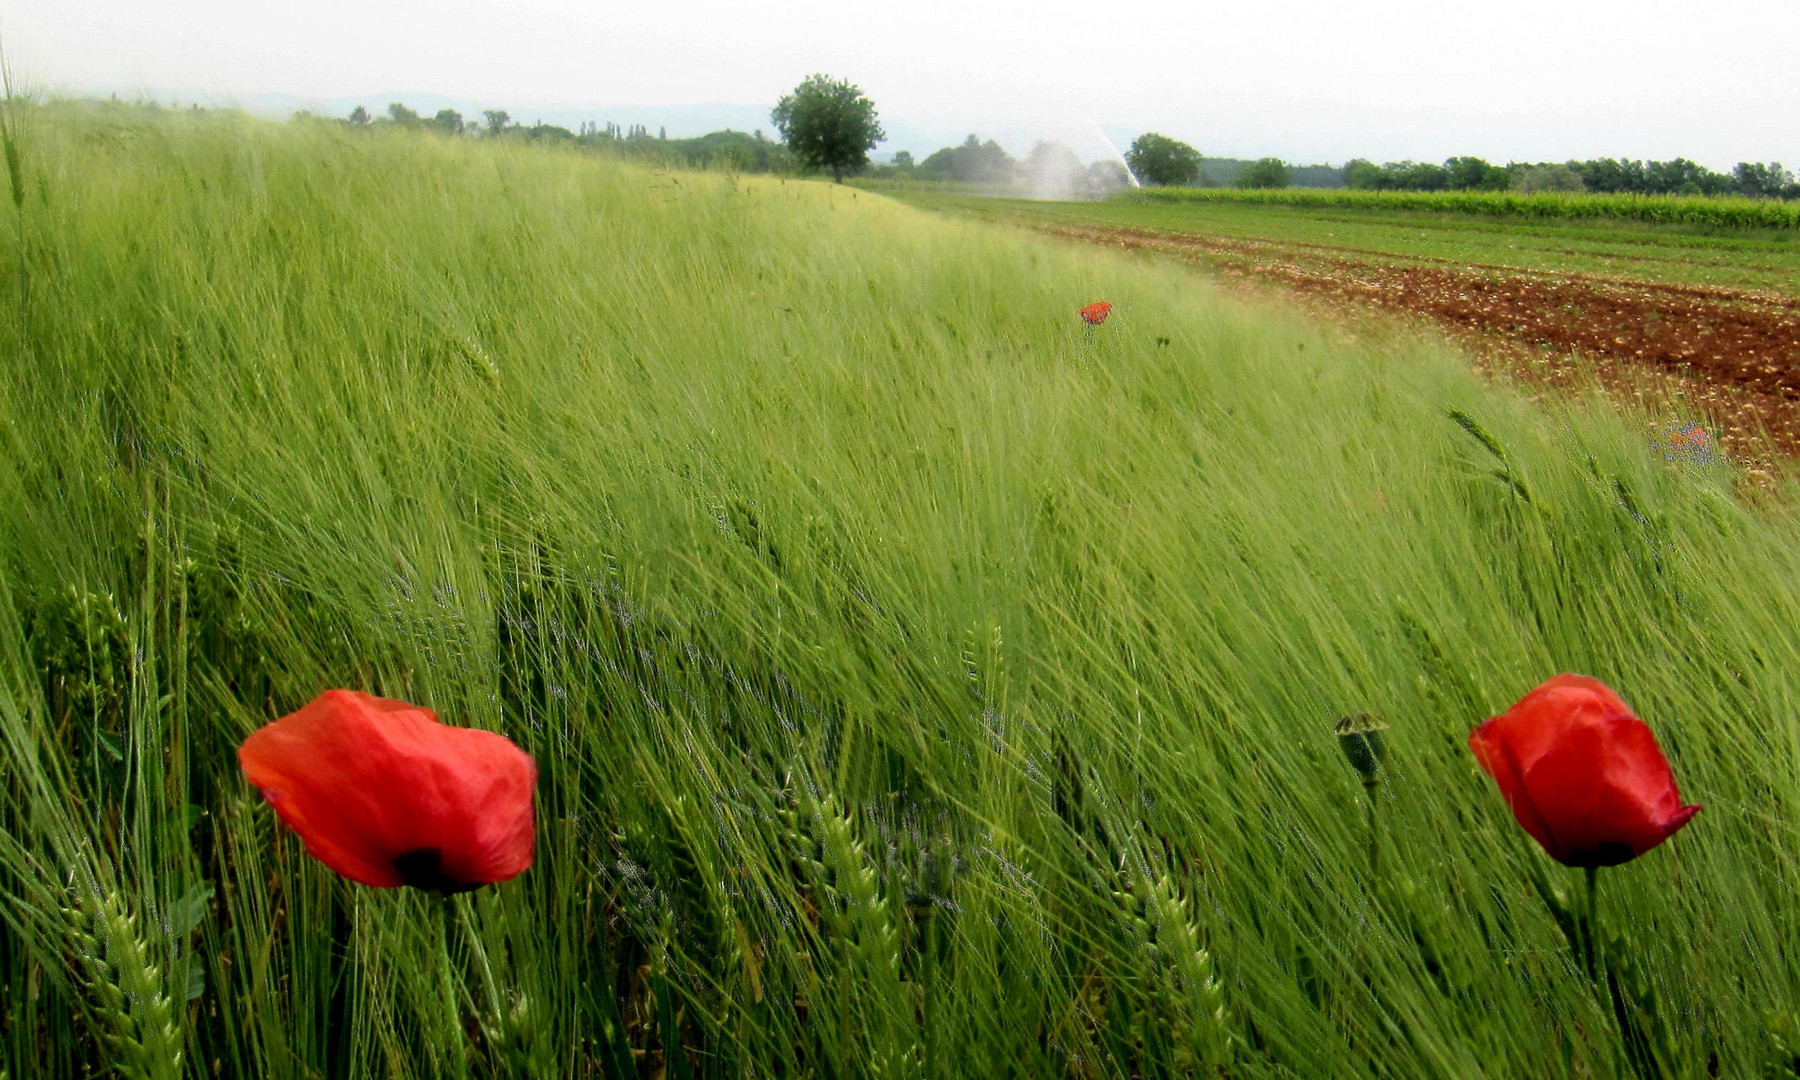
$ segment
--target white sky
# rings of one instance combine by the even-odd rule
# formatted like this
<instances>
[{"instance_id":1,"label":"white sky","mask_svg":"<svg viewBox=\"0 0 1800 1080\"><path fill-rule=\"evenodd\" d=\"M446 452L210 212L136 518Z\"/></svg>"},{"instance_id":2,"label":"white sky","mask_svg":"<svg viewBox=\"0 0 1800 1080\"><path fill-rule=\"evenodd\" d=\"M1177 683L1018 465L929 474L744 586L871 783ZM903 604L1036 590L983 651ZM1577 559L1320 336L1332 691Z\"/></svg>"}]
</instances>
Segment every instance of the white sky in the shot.
<instances>
[{"instance_id":1,"label":"white sky","mask_svg":"<svg viewBox=\"0 0 1800 1080\"><path fill-rule=\"evenodd\" d=\"M1467 152L1498 161L1600 156L1690 157L1719 169L1746 158L1800 164L1800 0L1511 0L1506 4L1424 0L1231 0L1032 2L1020 0L818 0L621 3L537 0L0 0L0 36L17 73L42 90L286 94L317 99L434 93L528 114L532 105L723 103L766 106L814 70L850 78L872 98L891 129L1022 133L1094 120L1115 132L1164 131L1216 156L1277 155L1299 163L1350 158L1437 160Z\"/></svg>"}]
</instances>

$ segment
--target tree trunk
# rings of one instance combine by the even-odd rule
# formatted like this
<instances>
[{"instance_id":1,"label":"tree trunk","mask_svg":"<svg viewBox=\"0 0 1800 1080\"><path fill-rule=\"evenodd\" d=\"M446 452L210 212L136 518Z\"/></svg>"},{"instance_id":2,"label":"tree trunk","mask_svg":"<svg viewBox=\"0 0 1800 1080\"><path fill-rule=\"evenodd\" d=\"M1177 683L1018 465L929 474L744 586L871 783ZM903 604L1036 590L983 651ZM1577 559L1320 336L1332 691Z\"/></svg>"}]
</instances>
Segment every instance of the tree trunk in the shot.
<instances>
[{"instance_id":1,"label":"tree trunk","mask_svg":"<svg viewBox=\"0 0 1800 1080\"><path fill-rule=\"evenodd\" d=\"M843 167L834 163L833 168L835 182L841 184L843 180Z\"/></svg>"}]
</instances>

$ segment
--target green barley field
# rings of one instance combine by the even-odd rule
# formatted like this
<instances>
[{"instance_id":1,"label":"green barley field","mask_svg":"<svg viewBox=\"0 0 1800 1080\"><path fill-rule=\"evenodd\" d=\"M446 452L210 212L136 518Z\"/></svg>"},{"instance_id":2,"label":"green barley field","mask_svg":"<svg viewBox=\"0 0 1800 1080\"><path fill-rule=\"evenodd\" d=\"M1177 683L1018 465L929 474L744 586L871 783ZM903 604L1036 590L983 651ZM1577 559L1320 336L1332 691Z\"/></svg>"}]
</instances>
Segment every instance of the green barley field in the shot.
<instances>
[{"instance_id":1,"label":"green barley field","mask_svg":"<svg viewBox=\"0 0 1800 1080\"><path fill-rule=\"evenodd\" d=\"M10 108L0 283L0 1073L10 1077L1161 1077L1761 1077L1800 1072L1800 558L1793 495L1752 509L1734 496L1734 467L1665 461L1608 405L1538 405L1478 380L1449 346L1343 338L1284 309L1231 302L1193 272L932 214L829 183L649 171L548 149L67 102ZM536 865L510 882L444 901L347 883L309 858L240 774L234 749L252 730L335 686L405 698L515 739L539 764ZM1698 818L1667 844L1601 878L1607 973L1590 982L1568 938L1580 881L1524 835L1465 744L1471 728L1559 670L1603 678L1653 727ZM1385 719L1390 757L1371 804L1331 729L1357 711ZM1091 330L1074 311L1102 298L1117 310Z\"/></svg>"}]
</instances>

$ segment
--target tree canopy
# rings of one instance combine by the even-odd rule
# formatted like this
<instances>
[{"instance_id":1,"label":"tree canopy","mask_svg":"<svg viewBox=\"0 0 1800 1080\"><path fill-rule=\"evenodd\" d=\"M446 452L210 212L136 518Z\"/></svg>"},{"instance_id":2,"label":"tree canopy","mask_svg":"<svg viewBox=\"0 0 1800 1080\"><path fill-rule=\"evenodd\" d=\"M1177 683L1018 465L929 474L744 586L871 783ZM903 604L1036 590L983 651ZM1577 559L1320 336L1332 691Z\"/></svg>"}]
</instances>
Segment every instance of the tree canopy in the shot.
<instances>
[{"instance_id":1,"label":"tree canopy","mask_svg":"<svg viewBox=\"0 0 1800 1080\"><path fill-rule=\"evenodd\" d=\"M989 184L1004 183L1012 178L1015 162L998 143L991 139L984 143L973 133L960 146L943 148L928 156L916 169L922 178L955 180L960 182Z\"/></svg>"},{"instance_id":2,"label":"tree canopy","mask_svg":"<svg viewBox=\"0 0 1800 1080\"><path fill-rule=\"evenodd\" d=\"M1738 185L1740 194L1751 197L1790 198L1800 197L1800 183L1796 183L1795 175L1776 161L1766 164L1740 162L1733 171L1732 177Z\"/></svg>"},{"instance_id":3,"label":"tree canopy","mask_svg":"<svg viewBox=\"0 0 1800 1080\"><path fill-rule=\"evenodd\" d=\"M1363 158L1345 163L1340 173L1347 187L1374 190L1500 190L1623 193L1651 195L1682 194L1739 194L1751 197L1800 198L1800 184L1778 163L1739 163L1731 174L1718 173L1683 157L1664 162L1606 158L1552 163L1512 163L1500 167L1477 157L1452 157L1441 166L1408 161L1377 165Z\"/></svg>"},{"instance_id":4,"label":"tree canopy","mask_svg":"<svg viewBox=\"0 0 1800 1080\"><path fill-rule=\"evenodd\" d=\"M810 167L831 169L835 180L841 184L845 173L868 166L867 152L885 138L874 104L853 84L817 73L800 83L792 94L782 96L770 115L775 127L796 158Z\"/></svg>"},{"instance_id":5,"label":"tree canopy","mask_svg":"<svg viewBox=\"0 0 1800 1080\"><path fill-rule=\"evenodd\" d=\"M1237 186L1243 188L1271 189L1288 187L1292 178L1289 166L1277 157L1264 157L1253 163L1238 179Z\"/></svg>"},{"instance_id":6,"label":"tree canopy","mask_svg":"<svg viewBox=\"0 0 1800 1080\"><path fill-rule=\"evenodd\" d=\"M449 108L445 108L438 111L431 119L424 121L424 125L433 130L450 135L461 135L465 129L465 121L461 113Z\"/></svg>"},{"instance_id":7,"label":"tree canopy","mask_svg":"<svg viewBox=\"0 0 1800 1080\"><path fill-rule=\"evenodd\" d=\"M1125 155L1129 168L1141 183L1157 185L1181 185L1189 183L1199 174L1201 157L1199 151L1187 144L1151 131L1136 138Z\"/></svg>"},{"instance_id":8,"label":"tree canopy","mask_svg":"<svg viewBox=\"0 0 1800 1080\"><path fill-rule=\"evenodd\" d=\"M1511 173L1507 168L1491 164L1480 157L1467 156L1449 158L1444 164L1447 187L1454 190L1506 190L1511 185Z\"/></svg>"},{"instance_id":9,"label":"tree canopy","mask_svg":"<svg viewBox=\"0 0 1800 1080\"><path fill-rule=\"evenodd\" d=\"M1559 192L1578 193L1586 190L1583 180L1576 170L1565 164L1540 164L1524 168L1514 176L1512 188L1523 193Z\"/></svg>"}]
</instances>

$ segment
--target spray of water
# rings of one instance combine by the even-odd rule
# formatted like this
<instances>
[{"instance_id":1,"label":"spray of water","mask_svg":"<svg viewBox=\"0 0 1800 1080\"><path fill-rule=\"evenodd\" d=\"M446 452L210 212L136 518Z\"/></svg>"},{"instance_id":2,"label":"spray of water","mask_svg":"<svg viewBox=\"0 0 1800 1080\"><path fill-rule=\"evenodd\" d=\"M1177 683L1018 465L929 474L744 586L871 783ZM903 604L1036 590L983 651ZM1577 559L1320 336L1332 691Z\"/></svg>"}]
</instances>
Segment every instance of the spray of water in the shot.
<instances>
[{"instance_id":1,"label":"spray of water","mask_svg":"<svg viewBox=\"0 0 1800 1080\"><path fill-rule=\"evenodd\" d=\"M1032 139L1030 152L1020 159L1011 187L1015 194L1045 200L1102 199L1122 189L1138 185L1116 147L1096 121L1066 116L1058 118L1039 117L1027 127L1009 133L1015 142Z\"/></svg>"},{"instance_id":2,"label":"spray of water","mask_svg":"<svg viewBox=\"0 0 1800 1080\"><path fill-rule=\"evenodd\" d=\"M1132 187L1141 189L1141 185L1133 173L1125 159L1111 139L1097 121L1090 120L1089 122L1105 146L1111 150L1113 158L1124 168Z\"/></svg>"}]
</instances>

